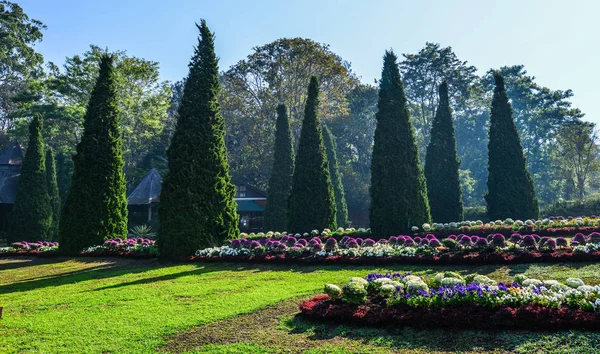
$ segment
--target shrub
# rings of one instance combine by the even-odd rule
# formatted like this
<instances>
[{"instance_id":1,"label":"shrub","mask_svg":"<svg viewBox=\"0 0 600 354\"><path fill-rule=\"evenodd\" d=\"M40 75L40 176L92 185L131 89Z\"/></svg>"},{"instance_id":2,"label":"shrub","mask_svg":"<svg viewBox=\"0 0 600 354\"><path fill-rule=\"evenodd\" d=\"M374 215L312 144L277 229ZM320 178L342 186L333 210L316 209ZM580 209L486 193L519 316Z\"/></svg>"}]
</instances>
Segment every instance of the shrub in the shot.
<instances>
[{"instance_id":1,"label":"shrub","mask_svg":"<svg viewBox=\"0 0 600 354\"><path fill-rule=\"evenodd\" d=\"M572 288L577 288L584 285L586 284L580 279L578 278L568 278L566 281L566 285Z\"/></svg>"},{"instance_id":2,"label":"shrub","mask_svg":"<svg viewBox=\"0 0 600 354\"><path fill-rule=\"evenodd\" d=\"M342 293L342 291L337 285L331 284L326 284L324 288L324 291L330 298L335 300L340 298Z\"/></svg>"},{"instance_id":3,"label":"shrub","mask_svg":"<svg viewBox=\"0 0 600 354\"><path fill-rule=\"evenodd\" d=\"M523 284L523 283L528 277L526 275L522 274L516 274L514 278L514 282L519 284Z\"/></svg>"},{"instance_id":4,"label":"shrub","mask_svg":"<svg viewBox=\"0 0 600 354\"><path fill-rule=\"evenodd\" d=\"M358 282L349 282L343 286L341 299L344 301L351 304L360 304L366 302L367 291L364 285Z\"/></svg>"},{"instance_id":5,"label":"shrub","mask_svg":"<svg viewBox=\"0 0 600 354\"><path fill-rule=\"evenodd\" d=\"M384 297L385 298L389 297L393 294L397 287L392 284L388 283L383 285L382 285L380 289L380 296Z\"/></svg>"}]
</instances>

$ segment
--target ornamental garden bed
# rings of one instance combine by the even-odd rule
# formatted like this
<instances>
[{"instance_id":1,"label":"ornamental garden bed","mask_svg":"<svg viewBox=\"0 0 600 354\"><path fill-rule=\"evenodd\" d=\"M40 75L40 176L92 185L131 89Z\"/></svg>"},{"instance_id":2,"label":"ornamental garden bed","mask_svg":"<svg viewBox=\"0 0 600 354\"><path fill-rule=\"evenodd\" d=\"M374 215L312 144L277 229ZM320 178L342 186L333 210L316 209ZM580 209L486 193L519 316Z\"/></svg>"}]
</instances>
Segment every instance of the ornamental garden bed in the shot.
<instances>
[{"instance_id":1,"label":"ornamental garden bed","mask_svg":"<svg viewBox=\"0 0 600 354\"><path fill-rule=\"evenodd\" d=\"M89 257L100 257L113 256L135 258L153 258L158 256L158 250L154 240L143 238L134 238L124 239L119 238L115 239L110 239L106 241L101 245L90 247L81 251L79 255ZM19 256L28 256L49 257L60 256L58 242L48 242L44 241L36 242L21 241L12 244L8 247L0 247L0 257Z\"/></svg>"},{"instance_id":2,"label":"ornamental garden bed","mask_svg":"<svg viewBox=\"0 0 600 354\"><path fill-rule=\"evenodd\" d=\"M316 236L309 240L286 235L279 240L264 239L256 240L243 239L230 241L224 246L198 250L192 260L206 262L233 261L240 262L263 262L286 263L377 265L394 263L401 264L441 264L445 265L470 264L474 265L485 264L552 262L600 261L600 233L591 233L590 235L576 234L570 241L563 237L556 238L514 234L507 239L501 234L490 234L486 238L464 235L452 235L440 242L432 233L423 237L395 236L377 241L368 238L364 239L345 236L339 242L331 237L324 242Z\"/></svg>"},{"instance_id":3,"label":"ornamental garden bed","mask_svg":"<svg viewBox=\"0 0 600 354\"><path fill-rule=\"evenodd\" d=\"M507 237L514 233L527 234L536 234L540 236L550 236L554 237L563 236L572 236L578 233L588 234L594 232L600 232L600 218L596 216L586 217L564 217L559 216L536 220L524 220L526 221L507 219L484 223L480 221L462 221L458 222L426 224L412 227L412 237L424 237L429 233L440 239L453 235L463 234L473 236L485 237L489 234L499 233ZM240 239L260 240L265 238L273 240L278 240L285 236L303 237L307 238L314 237L319 237L324 241L329 238L334 238L339 241L346 236L357 238L370 238L377 241L388 236L373 235L369 228L339 228L333 231L328 229L322 231L314 230L309 233L288 234L284 232L277 232L241 233Z\"/></svg>"},{"instance_id":4,"label":"ornamental garden bed","mask_svg":"<svg viewBox=\"0 0 600 354\"><path fill-rule=\"evenodd\" d=\"M570 329L600 330L600 286L587 286L578 278L569 278L565 285L553 280L542 281L519 275L512 284L497 283L485 276L473 274L463 277L456 273L446 272L432 277L403 274L371 274L365 278L353 278L341 288L329 283L325 287L326 295L320 295L301 303L299 307L302 316L315 320L347 324L375 325L400 327L407 326L419 328L555 330Z\"/></svg>"}]
</instances>

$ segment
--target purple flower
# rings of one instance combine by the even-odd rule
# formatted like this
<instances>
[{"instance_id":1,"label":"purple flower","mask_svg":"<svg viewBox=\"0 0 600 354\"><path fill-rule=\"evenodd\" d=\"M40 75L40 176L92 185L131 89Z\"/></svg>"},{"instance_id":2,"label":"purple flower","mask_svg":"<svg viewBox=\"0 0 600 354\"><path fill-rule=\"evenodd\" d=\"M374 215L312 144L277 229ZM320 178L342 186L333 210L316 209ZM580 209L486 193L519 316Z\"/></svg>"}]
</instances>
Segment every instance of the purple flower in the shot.
<instances>
[{"instance_id":1,"label":"purple flower","mask_svg":"<svg viewBox=\"0 0 600 354\"><path fill-rule=\"evenodd\" d=\"M325 251L329 252L334 251L339 247L335 238L328 238L326 242L324 247Z\"/></svg>"},{"instance_id":2,"label":"purple flower","mask_svg":"<svg viewBox=\"0 0 600 354\"><path fill-rule=\"evenodd\" d=\"M588 239L590 243L600 243L600 233L598 232L593 232L588 235Z\"/></svg>"},{"instance_id":3,"label":"purple flower","mask_svg":"<svg viewBox=\"0 0 600 354\"><path fill-rule=\"evenodd\" d=\"M301 238L297 240L297 243L299 243L303 245L304 246L306 246L308 243L306 239L302 238Z\"/></svg>"},{"instance_id":4,"label":"purple flower","mask_svg":"<svg viewBox=\"0 0 600 354\"><path fill-rule=\"evenodd\" d=\"M346 247L349 249L352 249L360 247L359 246L359 245L356 240L351 240L346 243Z\"/></svg>"},{"instance_id":5,"label":"purple flower","mask_svg":"<svg viewBox=\"0 0 600 354\"><path fill-rule=\"evenodd\" d=\"M492 238L491 243L494 247L505 247L506 243L505 236L499 233L495 233Z\"/></svg>"},{"instance_id":6,"label":"purple flower","mask_svg":"<svg viewBox=\"0 0 600 354\"><path fill-rule=\"evenodd\" d=\"M355 240L358 245L362 245L362 244L364 240L361 238L356 238Z\"/></svg>"},{"instance_id":7,"label":"purple flower","mask_svg":"<svg viewBox=\"0 0 600 354\"><path fill-rule=\"evenodd\" d=\"M415 236L414 238L414 242L418 244L421 242L422 238L418 236Z\"/></svg>"},{"instance_id":8,"label":"purple flower","mask_svg":"<svg viewBox=\"0 0 600 354\"><path fill-rule=\"evenodd\" d=\"M467 246L471 246L472 244L472 240L469 236L465 235L462 235L458 241L460 245Z\"/></svg>"},{"instance_id":9,"label":"purple flower","mask_svg":"<svg viewBox=\"0 0 600 354\"><path fill-rule=\"evenodd\" d=\"M584 234L580 233L576 233L572 239L571 238L571 242L575 241L580 245L585 245L587 242L587 240Z\"/></svg>"},{"instance_id":10,"label":"purple flower","mask_svg":"<svg viewBox=\"0 0 600 354\"><path fill-rule=\"evenodd\" d=\"M435 239L435 236L432 234L428 234L424 237L429 240Z\"/></svg>"},{"instance_id":11,"label":"purple flower","mask_svg":"<svg viewBox=\"0 0 600 354\"><path fill-rule=\"evenodd\" d=\"M556 240L556 245L559 247L566 247L568 244L567 239L564 237L557 237Z\"/></svg>"},{"instance_id":12,"label":"purple flower","mask_svg":"<svg viewBox=\"0 0 600 354\"><path fill-rule=\"evenodd\" d=\"M479 238L478 238L476 242L476 247L480 249L484 249L488 247L488 242L486 238L481 238L483 237Z\"/></svg>"},{"instance_id":13,"label":"purple flower","mask_svg":"<svg viewBox=\"0 0 600 354\"><path fill-rule=\"evenodd\" d=\"M521 243L522 245L527 248L532 248L536 246L536 241L533 235L526 235L522 237Z\"/></svg>"},{"instance_id":14,"label":"purple flower","mask_svg":"<svg viewBox=\"0 0 600 354\"><path fill-rule=\"evenodd\" d=\"M441 246L441 242L436 238L433 239L429 241L429 246L433 248L437 248Z\"/></svg>"},{"instance_id":15,"label":"purple flower","mask_svg":"<svg viewBox=\"0 0 600 354\"><path fill-rule=\"evenodd\" d=\"M362 246L365 247L371 247L375 245L375 241L369 238L365 239L364 240Z\"/></svg>"},{"instance_id":16,"label":"purple flower","mask_svg":"<svg viewBox=\"0 0 600 354\"><path fill-rule=\"evenodd\" d=\"M522 238L522 235L518 233L514 233L510 236L509 241L516 244L521 242Z\"/></svg>"},{"instance_id":17,"label":"purple flower","mask_svg":"<svg viewBox=\"0 0 600 354\"><path fill-rule=\"evenodd\" d=\"M250 245L250 249L254 249L262 247L261 246L260 242L256 241L252 241Z\"/></svg>"},{"instance_id":18,"label":"purple flower","mask_svg":"<svg viewBox=\"0 0 600 354\"><path fill-rule=\"evenodd\" d=\"M453 240L457 240L457 236L454 234L449 235L447 238Z\"/></svg>"},{"instance_id":19,"label":"purple flower","mask_svg":"<svg viewBox=\"0 0 600 354\"><path fill-rule=\"evenodd\" d=\"M287 241L283 241L283 237L282 240L287 246L291 247L295 245L297 241L296 237L290 236L285 240Z\"/></svg>"},{"instance_id":20,"label":"purple flower","mask_svg":"<svg viewBox=\"0 0 600 354\"><path fill-rule=\"evenodd\" d=\"M398 237L394 236L390 236L388 240L389 242L389 244L396 245L398 241Z\"/></svg>"}]
</instances>

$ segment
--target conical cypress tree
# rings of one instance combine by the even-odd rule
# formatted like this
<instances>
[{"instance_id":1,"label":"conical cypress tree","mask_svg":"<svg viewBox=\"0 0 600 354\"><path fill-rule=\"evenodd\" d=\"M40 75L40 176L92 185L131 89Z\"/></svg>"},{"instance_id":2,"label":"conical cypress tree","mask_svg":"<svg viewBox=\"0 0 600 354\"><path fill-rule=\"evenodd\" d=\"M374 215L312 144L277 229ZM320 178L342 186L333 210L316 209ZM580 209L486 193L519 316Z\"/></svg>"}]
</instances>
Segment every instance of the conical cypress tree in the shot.
<instances>
[{"instance_id":1,"label":"conical cypress tree","mask_svg":"<svg viewBox=\"0 0 600 354\"><path fill-rule=\"evenodd\" d=\"M497 72L494 73L495 85L491 107L488 152L488 178L487 182L488 190L486 197L488 217L492 220L509 218L528 219L535 219L539 217L539 205L532 179L527 168L519 135L512 117L512 108L507 95L503 77Z\"/></svg>"},{"instance_id":2,"label":"conical cypress tree","mask_svg":"<svg viewBox=\"0 0 600 354\"><path fill-rule=\"evenodd\" d=\"M296 159L292 188L288 202L288 231L297 232L309 231L315 229L336 228L336 210L334 193L330 177L328 162L323 139L321 123L317 115L319 103L319 86L317 78L313 76L310 81L305 111Z\"/></svg>"},{"instance_id":3,"label":"conical cypress tree","mask_svg":"<svg viewBox=\"0 0 600 354\"><path fill-rule=\"evenodd\" d=\"M16 195L16 199L10 214L8 237L8 242L49 240L52 223L52 212L46 184L46 171L44 151L44 144L42 136L42 117L35 116L29 126L29 142L23 162Z\"/></svg>"},{"instance_id":4,"label":"conical cypress tree","mask_svg":"<svg viewBox=\"0 0 600 354\"><path fill-rule=\"evenodd\" d=\"M99 75L89 101L84 121L84 133L77 147L77 153L74 157L74 169L71 186L62 210L59 225L59 239L61 251L65 253L76 253L87 247L103 243L106 239L116 237L127 238L127 206L125 180L123 173L122 145L119 124L112 56L105 55L101 58Z\"/></svg>"},{"instance_id":5,"label":"conical cypress tree","mask_svg":"<svg viewBox=\"0 0 600 354\"><path fill-rule=\"evenodd\" d=\"M327 126L323 126L323 135L327 156L331 181L333 186L336 205L336 222L339 227L346 227L348 224L348 212L344 188L342 181L342 177L339 169L336 150L337 150L337 146L335 138L332 134Z\"/></svg>"},{"instance_id":6,"label":"conical cypress tree","mask_svg":"<svg viewBox=\"0 0 600 354\"><path fill-rule=\"evenodd\" d=\"M277 106L277 114L275 142L274 158L267 197L267 201L264 212L264 225L265 231L285 231L288 225L287 210L287 204L292 184L292 180L294 168L293 141L291 130L289 122L287 108L283 103Z\"/></svg>"},{"instance_id":7,"label":"conical cypress tree","mask_svg":"<svg viewBox=\"0 0 600 354\"><path fill-rule=\"evenodd\" d=\"M73 162L71 158L67 159L66 154L61 150L56 156L56 167L57 181L59 193L60 200L62 205L66 200L67 193L70 187L73 170Z\"/></svg>"},{"instance_id":8,"label":"conical cypress tree","mask_svg":"<svg viewBox=\"0 0 600 354\"><path fill-rule=\"evenodd\" d=\"M408 105L400 75L396 55L390 51L386 51L380 84L378 106L371 166L372 174L370 192L371 196L370 217L370 223L373 234L380 236L396 235L407 231L413 226L419 226L430 221L430 212L427 197L426 183L420 162L413 127L410 121Z\"/></svg>"},{"instance_id":9,"label":"conical cypress tree","mask_svg":"<svg viewBox=\"0 0 600 354\"><path fill-rule=\"evenodd\" d=\"M239 236L237 205L234 199L236 189L230 178L224 137L225 133L224 122L218 101L220 89L219 81L218 61L214 51L213 35L209 30L204 19L199 27L200 33L199 42L189 66L190 70L186 80L181 104L179 109L176 128L167 152L169 170L163 181L159 210L160 223L159 234L159 244L161 255L168 257L177 257L193 255L197 249L222 244L224 240Z\"/></svg>"},{"instance_id":10,"label":"conical cypress tree","mask_svg":"<svg viewBox=\"0 0 600 354\"><path fill-rule=\"evenodd\" d=\"M49 196L52 213L52 225L49 238L53 241L58 241L58 227L60 215L60 210L61 202L59 194L56 171L55 156L52 149L47 149L45 158L47 190Z\"/></svg>"},{"instance_id":11,"label":"conical cypress tree","mask_svg":"<svg viewBox=\"0 0 600 354\"><path fill-rule=\"evenodd\" d=\"M427 183L428 198L431 211L431 215L434 222L445 223L463 220L463 209L461 188L459 176L459 168L460 164L457 155L454 127L448 95L448 87L445 81L439 86L439 104L432 125L430 142L427 149L424 171Z\"/></svg>"}]
</instances>

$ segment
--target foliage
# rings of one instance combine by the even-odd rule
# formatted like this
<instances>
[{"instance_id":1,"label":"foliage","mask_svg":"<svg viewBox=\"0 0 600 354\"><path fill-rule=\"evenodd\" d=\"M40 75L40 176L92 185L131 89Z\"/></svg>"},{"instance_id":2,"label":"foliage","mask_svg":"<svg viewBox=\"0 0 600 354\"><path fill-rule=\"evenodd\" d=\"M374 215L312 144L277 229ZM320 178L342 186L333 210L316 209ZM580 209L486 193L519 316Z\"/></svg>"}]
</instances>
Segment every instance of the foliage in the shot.
<instances>
[{"instance_id":1,"label":"foliage","mask_svg":"<svg viewBox=\"0 0 600 354\"><path fill-rule=\"evenodd\" d=\"M47 187L47 191L52 212L52 225L49 231L49 239L56 242L58 239L59 224L61 204L61 198L60 198L57 180L55 156L53 149L47 149L45 157L45 163Z\"/></svg>"},{"instance_id":2,"label":"foliage","mask_svg":"<svg viewBox=\"0 0 600 354\"><path fill-rule=\"evenodd\" d=\"M430 221L430 212L427 197L426 181L419 161L419 157L404 90L394 53L386 51L379 92L378 111L376 115L377 124L375 132L371 169L371 187L370 224L374 235L390 235L408 231L412 225L420 225Z\"/></svg>"},{"instance_id":3,"label":"foliage","mask_svg":"<svg viewBox=\"0 0 600 354\"><path fill-rule=\"evenodd\" d=\"M44 146L42 135L42 117L36 116L31 122L29 127L30 137L28 147L23 161L21 174L17 188L15 204L11 208L7 242L23 241L48 240L52 237L52 207L48 192L46 170Z\"/></svg>"},{"instance_id":4,"label":"foliage","mask_svg":"<svg viewBox=\"0 0 600 354\"><path fill-rule=\"evenodd\" d=\"M272 127L276 119L274 113L278 104L285 104L288 108L290 125L293 138L298 144L307 98L307 90L311 76L316 76L321 83L321 94L318 114L325 123L333 118L348 115L347 95L358 83L358 79L350 68L350 64L331 51L328 45L303 38L282 38L264 45L255 47L250 55L229 68L220 78L224 88L221 98L227 133L227 146L230 158L231 172L235 180L241 180L260 188L265 188L270 175L274 141Z\"/></svg>"},{"instance_id":5,"label":"foliage","mask_svg":"<svg viewBox=\"0 0 600 354\"><path fill-rule=\"evenodd\" d=\"M135 225L135 226L131 228L130 233L136 238L147 238L152 239L156 237L156 233L153 228L149 225L141 224L143 225Z\"/></svg>"},{"instance_id":6,"label":"foliage","mask_svg":"<svg viewBox=\"0 0 600 354\"><path fill-rule=\"evenodd\" d=\"M404 60L399 63L407 98L412 104L412 114L417 131L417 140L423 158L425 147L429 144L435 113L440 101L437 94L440 85L445 81L448 86L449 93L448 98L456 110L462 108L467 100L478 85L477 68L469 65L466 61L460 61L450 47L442 47L438 44L427 42L425 47L416 54L403 54Z\"/></svg>"},{"instance_id":7,"label":"foliage","mask_svg":"<svg viewBox=\"0 0 600 354\"><path fill-rule=\"evenodd\" d=\"M152 167L143 166L144 160L168 124L169 117L166 111L169 106L171 92L168 83L159 81L159 64L155 62L127 55L125 51L111 51L92 45L89 50L80 55L76 55L67 58L61 68L49 62L49 70L44 76L39 78L17 97L18 109L14 114L16 118L15 127L11 133L18 140L24 140L22 127L33 113L43 114L46 122L44 134L50 146L59 153L72 154L83 133L83 123L87 105L99 73L99 62L102 55L111 54L114 58L114 84L116 92L120 128L123 144L124 168L129 185L135 185Z\"/></svg>"},{"instance_id":8,"label":"foliage","mask_svg":"<svg viewBox=\"0 0 600 354\"><path fill-rule=\"evenodd\" d=\"M529 75L522 64L512 66L502 67L498 70L505 80L506 91L512 105L514 118L526 159L528 169L534 181L537 196L542 202L547 203L560 198L567 182L564 178L565 170L569 170L569 164L555 158L560 149L555 138L564 127L579 122L584 115L579 109L572 107L571 99L574 93L570 90L554 90L541 86L535 82L535 77ZM492 69L482 79L482 84L487 92L492 92L495 85ZM547 168L550 164L554 168Z\"/></svg>"},{"instance_id":9,"label":"foliage","mask_svg":"<svg viewBox=\"0 0 600 354\"><path fill-rule=\"evenodd\" d=\"M167 152L169 171L164 177L160 198L159 215L160 219L159 232L159 246L161 255L168 257L188 256L194 253L197 248L217 245L227 239L234 238L239 234L238 217L236 213L235 186L231 183L225 145L225 128L218 101L220 89L218 78L218 61L214 51L214 38L203 19L198 27L200 32L199 41L189 66L190 70L186 80L182 100L178 112L177 125Z\"/></svg>"},{"instance_id":10,"label":"foliage","mask_svg":"<svg viewBox=\"0 0 600 354\"><path fill-rule=\"evenodd\" d=\"M0 0L0 131L6 131L12 127L12 114L16 107L12 100L14 96L28 85L29 81L40 74L43 61L42 55L34 50L34 45L42 40L42 31L47 28L42 22L30 18L17 3L4 0Z\"/></svg>"},{"instance_id":11,"label":"foliage","mask_svg":"<svg viewBox=\"0 0 600 354\"><path fill-rule=\"evenodd\" d=\"M77 147L77 153L74 158L74 170L72 183L63 208L59 225L59 239L61 251L68 254L78 253L83 247L101 243L106 239L114 237L127 237L127 205L125 179L123 173L122 147L113 66L114 57L106 55L101 58L99 76L89 102L85 118L83 135Z\"/></svg>"},{"instance_id":12,"label":"foliage","mask_svg":"<svg viewBox=\"0 0 600 354\"><path fill-rule=\"evenodd\" d=\"M275 139L273 163L267 196L267 201L264 212L264 230L282 230L286 229L288 224L287 207L287 203L291 189L294 170L294 155L293 140L290 128L287 109L286 105L280 104L277 108L276 135Z\"/></svg>"},{"instance_id":13,"label":"foliage","mask_svg":"<svg viewBox=\"0 0 600 354\"><path fill-rule=\"evenodd\" d=\"M527 169L518 133L512 117L512 108L507 96L503 78L499 73L495 73L496 85L491 107L488 152L489 156L488 163L488 192L485 197L487 203L488 215L491 220L513 217L526 219L531 218L536 219L539 215L539 207L532 179Z\"/></svg>"},{"instance_id":14,"label":"foliage","mask_svg":"<svg viewBox=\"0 0 600 354\"><path fill-rule=\"evenodd\" d=\"M375 116L377 107L378 91L375 86L359 84L347 94L349 114L329 121L328 126L337 139L338 152L338 161L342 177L348 209L349 218L355 226L368 226L368 217L370 201L369 188L371 180L371 159L375 126Z\"/></svg>"},{"instance_id":15,"label":"foliage","mask_svg":"<svg viewBox=\"0 0 600 354\"><path fill-rule=\"evenodd\" d=\"M557 152L562 168L567 171L568 176L575 182L575 186L577 190L577 196L579 200L583 200L587 184L589 178L600 171L600 161L599 159L600 149L598 145L598 133L593 123L577 121L563 126L558 131L557 138L559 147Z\"/></svg>"},{"instance_id":16,"label":"foliage","mask_svg":"<svg viewBox=\"0 0 600 354\"><path fill-rule=\"evenodd\" d=\"M313 229L336 228L336 206L334 192L330 176L325 144L323 140L321 121L318 115L319 111L319 84L317 78L313 76L308 87L308 97L306 101L305 116L303 121L298 150L295 161L296 165L294 170L292 187L288 202L288 230L295 231Z\"/></svg>"},{"instance_id":17,"label":"foliage","mask_svg":"<svg viewBox=\"0 0 600 354\"><path fill-rule=\"evenodd\" d=\"M439 88L439 105L432 124L431 137L427 150L424 172L426 178L429 203L432 219L439 223L463 220L463 210L461 188L459 176L459 162L457 156L453 122L449 103L447 82L443 81Z\"/></svg>"},{"instance_id":18,"label":"foliage","mask_svg":"<svg viewBox=\"0 0 600 354\"><path fill-rule=\"evenodd\" d=\"M339 227L344 227L348 226L348 210L346 202L345 191L342 180L338 163L336 138L332 134L328 127L324 125L323 130L323 135L329 168L329 171L334 193L336 208L336 222Z\"/></svg>"}]
</instances>

